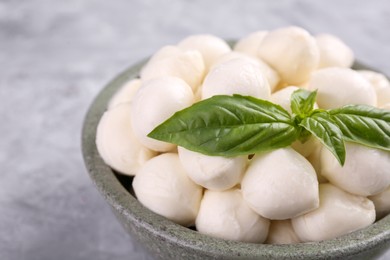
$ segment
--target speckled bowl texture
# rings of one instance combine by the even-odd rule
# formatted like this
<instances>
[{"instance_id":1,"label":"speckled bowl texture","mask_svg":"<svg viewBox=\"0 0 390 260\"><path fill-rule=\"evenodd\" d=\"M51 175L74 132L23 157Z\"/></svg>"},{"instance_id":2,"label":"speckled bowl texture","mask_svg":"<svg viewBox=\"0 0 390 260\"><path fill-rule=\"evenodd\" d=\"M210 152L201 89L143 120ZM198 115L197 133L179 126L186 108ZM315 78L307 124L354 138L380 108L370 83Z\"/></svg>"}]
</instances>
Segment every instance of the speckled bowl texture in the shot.
<instances>
[{"instance_id":1,"label":"speckled bowl texture","mask_svg":"<svg viewBox=\"0 0 390 260\"><path fill-rule=\"evenodd\" d=\"M210 237L199 233L191 229L180 226L167 219L152 212L139 203L135 197L131 187L132 178L115 174L104 162L98 153L95 142L96 130L99 121L106 108L108 102L112 95L126 82L130 79L137 77L144 61L131 67L118 76L103 89L93 102L85 118L82 135L82 149L85 162L90 176L103 196L112 208L118 219L131 236L135 237L140 243L158 258L165 259L278 259L373 259L388 249L390 238L390 215L366 228L335 239L319 242L304 243L292 245L270 245L236 242ZM358 63L354 63L354 69L370 69Z\"/></svg>"}]
</instances>

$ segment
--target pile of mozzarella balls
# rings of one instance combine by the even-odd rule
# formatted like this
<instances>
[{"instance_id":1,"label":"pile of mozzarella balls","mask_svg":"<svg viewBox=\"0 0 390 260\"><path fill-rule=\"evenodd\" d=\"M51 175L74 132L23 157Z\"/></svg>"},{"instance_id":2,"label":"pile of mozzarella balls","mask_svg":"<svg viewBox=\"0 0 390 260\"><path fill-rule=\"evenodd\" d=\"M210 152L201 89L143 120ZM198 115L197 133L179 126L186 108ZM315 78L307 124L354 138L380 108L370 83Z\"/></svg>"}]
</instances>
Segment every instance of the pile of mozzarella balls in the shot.
<instances>
[{"instance_id":1,"label":"pile of mozzarella balls","mask_svg":"<svg viewBox=\"0 0 390 260\"><path fill-rule=\"evenodd\" d=\"M351 49L337 37L327 34L312 36L306 30L296 27L287 27L269 31L257 31L241 39L231 48L223 39L210 35L195 35L187 37L176 45L165 46L156 52L142 69L138 78L130 80L112 98L98 126L96 142L99 153L107 165L119 173L134 176L132 185L137 198L145 207L177 223L189 227L194 225L199 232L224 239L255 243L286 244L330 239L366 227L390 212L390 153L351 143L346 144L346 161L343 168L331 153L312 137L304 143L297 141L288 147L254 155L229 158L205 155L147 137L148 133L175 113L201 100L222 94L227 95L236 94L247 95L277 103L290 112L290 95L298 88L318 90L316 107L327 109L337 108L348 104L363 104L390 109L390 83L382 74L371 71L355 71L350 68L355 58Z\"/></svg>"}]
</instances>

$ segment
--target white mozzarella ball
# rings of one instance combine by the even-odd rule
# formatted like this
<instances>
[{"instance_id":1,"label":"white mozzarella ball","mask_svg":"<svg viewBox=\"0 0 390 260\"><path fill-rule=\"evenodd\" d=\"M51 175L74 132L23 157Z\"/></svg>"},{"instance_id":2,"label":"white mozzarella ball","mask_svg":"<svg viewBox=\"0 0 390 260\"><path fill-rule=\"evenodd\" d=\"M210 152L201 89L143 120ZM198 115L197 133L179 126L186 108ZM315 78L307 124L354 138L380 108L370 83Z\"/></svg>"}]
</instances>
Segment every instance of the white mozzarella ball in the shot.
<instances>
[{"instance_id":1,"label":"white mozzarella ball","mask_svg":"<svg viewBox=\"0 0 390 260\"><path fill-rule=\"evenodd\" d=\"M374 89L368 81L356 71L348 68L343 68L334 67L330 68L326 68L318 70L312 74L312 76L309 82L309 90L318 90L317 97L317 103L320 108L329 109L338 108L350 104L362 104L374 106L376 105L376 94Z\"/></svg>"},{"instance_id":2,"label":"white mozzarella ball","mask_svg":"<svg viewBox=\"0 0 390 260\"><path fill-rule=\"evenodd\" d=\"M259 58L260 59L257 59L260 69L268 81L271 91L271 92L275 91L280 81L280 77L276 71L270 66L265 62Z\"/></svg>"},{"instance_id":3,"label":"white mozzarella ball","mask_svg":"<svg viewBox=\"0 0 390 260\"><path fill-rule=\"evenodd\" d=\"M257 60L260 70L268 81L269 86L271 90L271 92L275 91L280 81L280 78L278 73L266 63L262 60L259 58Z\"/></svg>"},{"instance_id":4,"label":"white mozzarella ball","mask_svg":"<svg viewBox=\"0 0 390 260\"><path fill-rule=\"evenodd\" d=\"M177 154L171 153L165 153L153 158L144 164L135 177L132 184L136 196L139 201L150 210L167 218L179 224L186 226L194 225L197 216L203 191L201 187L188 178L181 164Z\"/></svg>"},{"instance_id":5,"label":"white mozzarella ball","mask_svg":"<svg viewBox=\"0 0 390 260\"><path fill-rule=\"evenodd\" d=\"M133 132L131 124L131 118L130 114L131 106L128 102L117 106L105 112L99 122L96 135L96 143L100 156L104 159L105 163L115 170L123 174L130 175L135 175L143 164L157 154L143 146L138 140Z\"/></svg>"},{"instance_id":6,"label":"white mozzarella ball","mask_svg":"<svg viewBox=\"0 0 390 260\"><path fill-rule=\"evenodd\" d=\"M268 236L265 242L267 244L293 244L300 243L299 239L295 233L292 226L291 220L290 219L288 220L273 220L270 225L269 230Z\"/></svg>"},{"instance_id":7,"label":"white mozzarella ball","mask_svg":"<svg viewBox=\"0 0 390 260\"><path fill-rule=\"evenodd\" d=\"M291 114L292 113L291 108L291 96L293 92L299 89L298 87L294 86L288 86L271 94L270 99L270 101L281 106L282 107Z\"/></svg>"},{"instance_id":8,"label":"white mozzarella ball","mask_svg":"<svg viewBox=\"0 0 390 260\"><path fill-rule=\"evenodd\" d=\"M312 153L308 156L306 158L311 164L315 170L317 175L318 182L321 183L327 183L328 181L321 173L321 152L323 145L320 143L321 144L317 145L316 146Z\"/></svg>"},{"instance_id":9,"label":"white mozzarella ball","mask_svg":"<svg viewBox=\"0 0 390 260\"><path fill-rule=\"evenodd\" d=\"M301 89L299 87L295 86L287 86L271 94L270 101L281 106L291 114L292 113L291 106L291 96L295 90ZM315 102L314 104L314 109L316 109L319 107L318 106Z\"/></svg>"},{"instance_id":10,"label":"white mozzarella ball","mask_svg":"<svg viewBox=\"0 0 390 260\"><path fill-rule=\"evenodd\" d=\"M206 190L203 198L201 202L200 210L196 219L196 228L201 233L224 239L254 243L262 243L266 239L269 226L269 221L255 213L242 198L241 192L237 188L225 191L212 191Z\"/></svg>"},{"instance_id":11,"label":"white mozzarella ball","mask_svg":"<svg viewBox=\"0 0 390 260\"><path fill-rule=\"evenodd\" d=\"M266 79L260 69L257 65L245 59L237 58L223 63L215 67L209 72L204 81L202 87L202 99L206 99L216 95L228 95L237 94L253 96L262 99L269 99L270 95L270 88Z\"/></svg>"},{"instance_id":12,"label":"white mozzarella ball","mask_svg":"<svg viewBox=\"0 0 390 260\"><path fill-rule=\"evenodd\" d=\"M169 46L171 47L166 47L156 54L152 58L142 69L140 75L141 79L144 81L164 76L169 76L181 78L183 80L195 91L198 86L200 85L203 80L205 68L202 56L200 52L196 50L190 50L184 51L176 47ZM176 48L173 52L172 48Z\"/></svg>"},{"instance_id":13,"label":"white mozzarella ball","mask_svg":"<svg viewBox=\"0 0 390 260\"><path fill-rule=\"evenodd\" d=\"M390 213L390 187L388 187L388 188L380 193L373 196L368 197L374 204L375 205L376 217L378 219L380 219L384 217Z\"/></svg>"},{"instance_id":14,"label":"white mozzarella ball","mask_svg":"<svg viewBox=\"0 0 390 260\"><path fill-rule=\"evenodd\" d=\"M172 150L175 146L169 143L163 142L147 137L148 134L156 127L170 117L176 112L190 106L194 100L194 96L190 87L181 79L173 77L161 77L143 83L134 97L131 110L132 124L135 133L141 143L147 147L155 151L164 152Z\"/></svg>"},{"instance_id":15,"label":"white mozzarella ball","mask_svg":"<svg viewBox=\"0 0 390 260\"><path fill-rule=\"evenodd\" d=\"M379 107L382 109L390 110L390 102L388 103L387 103Z\"/></svg>"},{"instance_id":16,"label":"white mozzarella ball","mask_svg":"<svg viewBox=\"0 0 390 260\"><path fill-rule=\"evenodd\" d=\"M240 182L243 173L246 166L247 156L233 157L208 156L206 155L188 150L182 147L178 147L178 151L180 160L189 177L196 183L210 190L222 191L231 188Z\"/></svg>"},{"instance_id":17,"label":"white mozzarella ball","mask_svg":"<svg viewBox=\"0 0 390 260\"><path fill-rule=\"evenodd\" d=\"M164 46L154 53L150 59L149 59L148 63L151 63L156 61L161 60L172 57L177 56L183 53L183 50L176 46L172 45L167 45L165 46Z\"/></svg>"},{"instance_id":18,"label":"white mozzarella ball","mask_svg":"<svg viewBox=\"0 0 390 260\"><path fill-rule=\"evenodd\" d=\"M260 58L266 62L277 71L283 82L291 85L303 83L309 79L311 73L317 68L319 60L319 51L316 43L313 37L304 29L297 27L286 27L269 32L261 42L258 54Z\"/></svg>"},{"instance_id":19,"label":"white mozzarella ball","mask_svg":"<svg viewBox=\"0 0 390 260\"><path fill-rule=\"evenodd\" d=\"M375 221L375 211L374 204L368 199L364 197L351 194L340 189L328 183L329 184L320 184L320 204L319 208L306 214L300 216L291 220L295 232L302 242L316 241L320 241L337 237L360 229L368 226Z\"/></svg>"},{"instance_id":20,"label":"white mozzarella ball","mask_svg":"<svg viewBox=\"0 0 390 260\"><path fill-rule=\"evenodd\" d=\"M377 99L377 106L380 107L384 106L386 103L390 103L390 82L383 74L372 71L364 70L360 70L362 71L358 71L365 79L369 81L374 88L376 93Z\"/></svg>"},{"instance_id":21,"label":"white mozzarella ball","mask_svg":"<svg viewBox=\"0 0 390 260\"><path fill-rule=\"evenodd\" d=\"M271 91L271 92L275 90L280 80L280 78L276 71L263 61L261 59L252 57L240 52L233 51L223 55L217 59L215 63L212 65L211 70L215 67L230 60L236 59L238 58L242 59L246 59L249 62L253 62L255 66L259 66L260 70L268 81Z\"/></svg>"},{"instance_id":22,"label":"white mozzarella ball","mask_svg":"<svg viewBox=\"0 0 390 260\"><path fill-rule=\"evenodd\" d=\"M390 152L372 148L357 144L351 143L346 143L346 158L344 166L340 165L334 155L324 147L321 152L321 174L333 184L351 193L364 196L374 195L381 192L390 185Z\"/></svg>"},{"instance_id":23,"label":"white mozzarella ball","mask_svg":"<svg viewBox=\"0 0 390 260\"><path fill-rule=\"evenodd\" d=\"M244 198L253 210L264 217L275 220L280 220L292 218L310 211L318 207L319 202L318 191L318 183L315 171L309 162L297 152L290 148L284 148L265 153L257 154L252 159L242 181L241 186Z\"/></svg>"},{"instance_id":24,"label":"white mozzarella ball","mask_svg":"<svg viewBox=\"0 0 390 260\"><path fill-rule=\"evenodd\" d=\"M110 100L108 104L108 109L110 109L120 104L125 103L131 102L137 90L138 90L142 83L140 79L132 79L123 85L114 95Z\"/></svg>"},{"instance_id":25,"label":"white mozzarella ball","mask_svg":"<svg viewBox=\"0 0 390 260\"><path fill-rule=\"evenodd\" d=\"M268 32L269 31L256 31L240 39L235 45L233 49L235 51L245 53L252 56L257 57L258 53L258 50L263 39Z\"/></svg>"},{"instance_id":26,"label":"white mozzarella ball","mask_svg":"<svg viewBox=\"0 0 390 260\"><path fill-rule=\"evenodd\" d=\"M340 39L333 35L327 34L320 34L315 37L319 49L320 55L320 59L318 68L333 67L345 67L347 68L352 66L354 59L354 55L352 50Z\"/></svg>"},{"instance_id":27,"label":"white mozzarella ball","mask_svg":"<svg viewBox=\"0 0 390 260\"><path fill-rule=\"evenodd\" d=\"M194 49L199 51L202 54L205 65L206 72L214 62L221 56L231 51L231 49L227 43L223 40L215 36L207 34L200 34L196 35L189 36L178 43L178 47L186 50L190 50Z\"/></svg>"}]
</instances>

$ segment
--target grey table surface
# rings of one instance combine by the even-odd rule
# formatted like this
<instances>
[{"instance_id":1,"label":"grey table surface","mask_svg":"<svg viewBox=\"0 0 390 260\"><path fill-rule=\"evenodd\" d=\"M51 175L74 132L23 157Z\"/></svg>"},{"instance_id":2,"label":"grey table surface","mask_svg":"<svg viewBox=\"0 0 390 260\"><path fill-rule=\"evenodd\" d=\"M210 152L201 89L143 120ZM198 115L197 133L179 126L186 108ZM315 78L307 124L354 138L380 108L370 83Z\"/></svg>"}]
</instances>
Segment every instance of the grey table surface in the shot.
<instances>
[{"instance_id":1,"label":"grey table surface","mask_svg":"<svg viewBox=\"0 0 390 260\"><path fill-rule=\"evenodd\" d=\"M338 36L350 45L360 60L390 75L390 2L386 0L362 1L350 0L306 1L290 0L268 1L249 0L245 1L234 0L196 1L162 0L104 1L71 0L65 1L35 0L23 1L1 0L0 5L0 134L0 259L34 260L61 259L155 259L134 242L134 238L126 234L86 174L80 151L80 135L83 118L94 97L110 79L130 65L151 54L163 45L174 44L189 34L210 33L225 38L237 38L259 29L271 29L292 24L304 27L313 33L329 32ZM380 259L390 259L389 252Z\"/></svg>"}]
</instances>

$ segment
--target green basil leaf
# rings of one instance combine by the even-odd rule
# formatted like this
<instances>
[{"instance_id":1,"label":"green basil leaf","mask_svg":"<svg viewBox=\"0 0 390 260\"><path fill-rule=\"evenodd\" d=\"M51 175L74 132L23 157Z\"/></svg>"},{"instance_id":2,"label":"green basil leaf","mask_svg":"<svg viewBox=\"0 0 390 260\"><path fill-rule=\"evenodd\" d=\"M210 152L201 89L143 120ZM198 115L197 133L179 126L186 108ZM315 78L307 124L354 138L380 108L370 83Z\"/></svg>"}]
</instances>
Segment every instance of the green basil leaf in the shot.
<instances>
[{"instance_id":1,"label":"green basil leaf","mask_svg":"<svg viewBox=\"0 0 390 260\"><path fill-rule=\"evenodd\" d=\"M346 153L345 149L345 145L343 139L343 135L341 131L338 126L334 123L327 112L318 112L320 113L315 113L310 116L305 118L301 121L300 125L317 137L337 159L341 165L344 165Z\"/></svg>"},{"instance_id":2,"label":"green basil leaf","mask_svg":"<svg viewBox=\"0 0 390 260\"><path fill-rule=\"evenodd\" d=\"M390 110L384 110L365 105L348 105L341 108L330 110L329 112L334 122L338 125L342 132L346 141L354 142L360 144L371 147L390 151Z\"/></svg>"},{"instance_id":3,"label":"green basil leaf","mask_svg":"<svg viewBox=\"0 0 390 260\"><path fill-rule=\"evenodd\" d=\"M301 89L297 89L299 90L294 91L291 96L291 109L293 113L303 118L310 115L313 110L316 99L317 91L313 91L313 92L307 90Z\"/></svg>"},{"instance_id":4,"label":"green basil leaf","mask_svg":"<svg viewBox=\"0 0 390 260\"><path fill-rule=\"evenodd\" d=\"M298 131L289 113L280 106L264 100L257 99L253 97L236 95L230 96L221 95L212 97L197 103L188 108L177 112L170 118L154 129L148 136L155 139L176 144L185 148L208 155L229 156L245 155L257 152L270 150L287 146L297 139L298 135Z\"/></svg>"}]
</instances>

